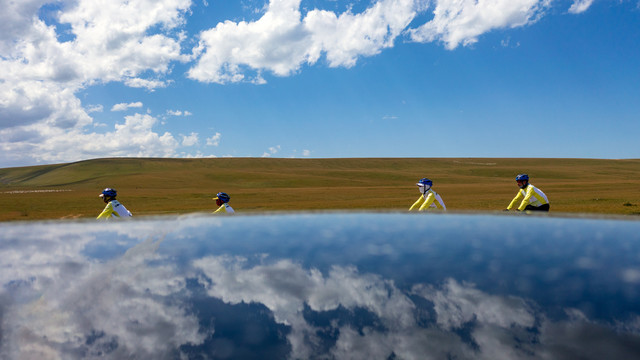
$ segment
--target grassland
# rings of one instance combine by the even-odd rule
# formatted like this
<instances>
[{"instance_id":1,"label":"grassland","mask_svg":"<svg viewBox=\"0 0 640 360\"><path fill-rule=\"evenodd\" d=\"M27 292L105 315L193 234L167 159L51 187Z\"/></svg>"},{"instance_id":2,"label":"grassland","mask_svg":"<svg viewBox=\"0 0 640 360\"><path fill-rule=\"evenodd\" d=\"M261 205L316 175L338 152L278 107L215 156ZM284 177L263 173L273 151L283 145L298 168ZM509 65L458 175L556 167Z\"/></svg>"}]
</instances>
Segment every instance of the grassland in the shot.
<instances>
[{"instance_id":1,"label":"grassland","mask_svg":"<svg viewBox=\"0 0 640 360\"><path fill-rule=\"evenodd\" d=\"M434 181L434 190L441 194L449 210L470 210L497 211L505 208L518 190L514 180L516 174L525 172L531 176L532 182L549 196L553 212L640 215L640 160L551 159L410 158L302 159L240 158L192 159L117 158L92 160L62 164L0 169L0 221L72 218L94 218L105 206L97 196L104 187L112 187L118 190L120 199L136 216L209 212L217 208L211 198L220 190L232 195L231 205L239 212L346 209L391 210L406 210L419 196L415 184L419 178L428 177Z\"/></svg>"}]
</instances>

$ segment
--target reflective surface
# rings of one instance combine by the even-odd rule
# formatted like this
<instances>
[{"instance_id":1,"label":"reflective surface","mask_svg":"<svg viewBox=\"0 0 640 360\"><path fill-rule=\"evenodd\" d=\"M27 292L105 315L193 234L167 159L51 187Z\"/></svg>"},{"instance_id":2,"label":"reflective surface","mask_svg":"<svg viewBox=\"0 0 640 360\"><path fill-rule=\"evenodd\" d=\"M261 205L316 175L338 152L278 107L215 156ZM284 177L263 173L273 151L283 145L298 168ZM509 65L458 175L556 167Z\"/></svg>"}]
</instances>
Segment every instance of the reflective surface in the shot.
<instances>
[{"instance_id":1,"label":"reflective surface","mask_svg":"<svg viewBox=\"0 0 640 360\"><path fill-rule=\"evenodd\" d=\"M460 214L334 213L220 217L202 215L139 219L117 222L49 222L0 224L0 359L236 359L240 358L459 359L568 359L639 358L640 350L640 222L627 220Z\"/></svg>"}]
</instances>

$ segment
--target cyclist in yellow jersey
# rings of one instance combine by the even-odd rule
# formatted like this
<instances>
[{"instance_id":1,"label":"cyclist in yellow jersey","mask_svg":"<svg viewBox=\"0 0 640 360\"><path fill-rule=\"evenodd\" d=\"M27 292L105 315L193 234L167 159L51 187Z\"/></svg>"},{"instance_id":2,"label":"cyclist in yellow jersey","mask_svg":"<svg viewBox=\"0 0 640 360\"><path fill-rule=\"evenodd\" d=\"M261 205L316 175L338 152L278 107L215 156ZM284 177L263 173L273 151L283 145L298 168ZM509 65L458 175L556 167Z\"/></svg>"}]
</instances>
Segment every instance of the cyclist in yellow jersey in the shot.
<instances>
[{"instance_id":1,"label":"cyclist in yellow jersey","mask_svg":"<svg viewBox=\"0 0 640 360\"><path fill-rule=\"evenodd\" d=\"M516 181L520 189L505 211L509 211L516 206L519 201L520 203L516 210L519 211L543 211L548 212L550 208L549 200L545 194L541 190L529 183L529 176L526 174L520 174L516 176Z\"/></svg>"},{"instance_id":2,"label":"cyclist in yellow jersey","mask_svg":"<svg viewBox=\"0 0 640 360\"><path fill-rule=\"evenodd\" d=\"M98 215L97 219L125 218L132 216L131 212L125 208L125 206L120 203L116 199L117 193L115 189L105 188L99 196L107 204L102 212Z\"/></svg>"},{"instance_id":3,"label":"cyclist in yellow jersey","mask_svg":"<svg viewBox=\"0 0 640 360\"><path fill-rule=\"evenodd\" d=\"M433 183L430 179L423 178L416 184L421 195L415 203L410 207L409 211L416 209L419 211L423 211L431 208L435 209L439 206L441 208L446 211L446 207L443 200L439 194L438 194L431 188Z\"/></svg>"},{"instance_id":4,"label":"cyclist in yellow jersey","mask_svg":"<svg viewBox=\"0 0 640 360\"><path fill-rule=\"evenodd\" d=\"M219 207L218 209L213 212L214 214L219 213L224 213L231 214L235 213L234 209L228 204L230 200L230 196L227 194L223 192L219 192L213 199Z\"/></svg>"}]
</instances>

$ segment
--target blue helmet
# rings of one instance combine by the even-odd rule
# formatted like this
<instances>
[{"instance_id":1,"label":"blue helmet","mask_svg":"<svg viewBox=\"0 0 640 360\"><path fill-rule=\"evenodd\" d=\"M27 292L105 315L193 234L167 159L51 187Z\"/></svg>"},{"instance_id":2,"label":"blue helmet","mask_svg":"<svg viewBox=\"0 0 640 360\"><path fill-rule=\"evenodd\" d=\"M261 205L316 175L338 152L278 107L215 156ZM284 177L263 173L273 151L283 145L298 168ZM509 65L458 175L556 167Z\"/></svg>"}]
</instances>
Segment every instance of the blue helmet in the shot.
<instances>
[{"instance_id":1,"label":"blue helmet","mask_svg":"<svg viewBox=\"0 0 640 360\"><path fill-rule=\"evenodd\" d=\"M416 185L420 186L431 187L433 183L432 180L431 180L427 178L423 178L419 180L419 181Z\"/></svg>"},{"instance_id":2,"label":"blue helmet","mask_svg":"<svg viewBox=\"0 0 640 360\"><path fill-rule=\"evenodd\" d=\"M230 196L227 194L223 192L218 192L220 193L217 193L216 197L212 199L216 200L218 199L222 201L220 202L226 203L230 201Z\"/></svg>"},{"instance_id":3,"label":"blue helmet","mask_svg":"<svg viewBox=\"0 0 640 360\"><path fill-rule=\"evenodd\" d=\"M526 174L520 174L516 176L516 181L529 181L529 176Z\"/></svg>"},{"instance_id":4,"label":"blue helmet","mask_svg":"<svg viewBox=\"0 0 640 360\"><path fill-rule=\"evenodd\" d=\"M100 197L112 197L112 198L117 196L117 192L115 189L109 188L105 188L99 196Z\"/></svg>"}]
</instances>

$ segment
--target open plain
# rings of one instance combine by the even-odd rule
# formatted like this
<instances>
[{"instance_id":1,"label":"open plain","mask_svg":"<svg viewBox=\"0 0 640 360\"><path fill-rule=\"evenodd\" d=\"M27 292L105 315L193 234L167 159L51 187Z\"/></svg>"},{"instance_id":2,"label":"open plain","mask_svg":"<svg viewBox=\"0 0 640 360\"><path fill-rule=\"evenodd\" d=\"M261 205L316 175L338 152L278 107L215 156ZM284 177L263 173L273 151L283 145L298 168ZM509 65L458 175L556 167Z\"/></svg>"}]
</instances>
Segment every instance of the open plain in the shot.
<instances>
[{"instance_id":1,"label":"open plain","mask_svg":"<svg viewBox=\"0 0 640 360\"><path fill-rule=\"evenodd\" d=\"M94 218L105 207L98 195L105 186L117 189L119 200L137 216L210 212L217 207L211 199L220 190L231 195L231 204L238 213L256 213L273 211L326 210L375 210L406 211L419 195L414 183L426 176L434 181L433 189L443 197L449 211L499 211L507 206L518 190L514 180L516 173L529 173L532 182L549 196L552 213L640 215L640 159L614 160L584 159L409 158L282 159L262 158L161 159L157 158L108 158L61 164L0 169L0 221L84 218Z\"/></svg>"}]
</instances>

